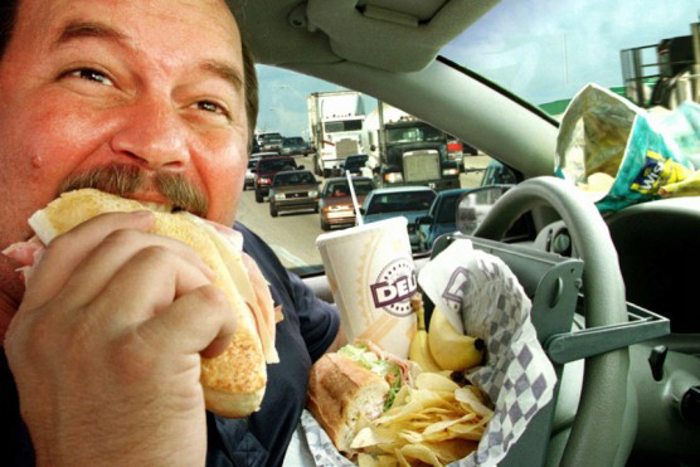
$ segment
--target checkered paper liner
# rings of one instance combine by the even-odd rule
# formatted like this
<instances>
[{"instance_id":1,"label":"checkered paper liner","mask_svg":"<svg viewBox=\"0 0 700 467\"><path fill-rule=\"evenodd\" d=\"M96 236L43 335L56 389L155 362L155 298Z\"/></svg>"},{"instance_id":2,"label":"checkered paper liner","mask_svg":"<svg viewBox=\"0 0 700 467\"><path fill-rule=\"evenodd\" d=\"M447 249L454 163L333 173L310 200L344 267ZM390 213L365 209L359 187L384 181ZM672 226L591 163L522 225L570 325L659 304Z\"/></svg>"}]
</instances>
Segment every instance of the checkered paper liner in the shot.
<instances>
[{"instance_id":1,"label":"checkered paper liner","mask_svg":"<svg viewBox=\"0 0 700 467\"><path fill-rule=\"evenodd\" d=\"M552 400L557 379L554 369L537 338L536 331L530 319L531 303L514 274L500 258L473 248L469 239L458 239L421 269L418 280L423 292L453 321L461 318L460 326L469 335L481 337L487 342L487 364L473 370L468 376L472 383L484 390L494 402L495 410L476 451L464 458L449 465L455 467L488 466L496 465L505 458L509 450L521 436L534 416ZM337 452L329 438L310 413L305 412L301 418L308 444L317 466L353 466L354 464Z\"/></svg>"}]
</instances>

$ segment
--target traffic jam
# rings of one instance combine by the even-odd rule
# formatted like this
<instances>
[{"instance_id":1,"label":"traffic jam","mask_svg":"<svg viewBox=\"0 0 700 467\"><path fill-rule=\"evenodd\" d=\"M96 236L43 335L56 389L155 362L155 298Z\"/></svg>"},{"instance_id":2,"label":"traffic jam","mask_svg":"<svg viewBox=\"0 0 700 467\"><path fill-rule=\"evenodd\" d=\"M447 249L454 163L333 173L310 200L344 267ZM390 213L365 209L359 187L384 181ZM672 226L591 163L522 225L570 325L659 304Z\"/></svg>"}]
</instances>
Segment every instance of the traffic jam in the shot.
<instances>
[{"instance_id":1,"label":"traffic jam","mask_svg":"<svg viewBox=\"0 0 700 467\"><path fill-rule=\"evenodd\" d=\"M358 225L357 212L365 224L403 215L406 219L413 252L429 250L436 236L429 233L454 231L456 203L461 196L483 184L489 158L445 132L426 123L401 110L381 102L369 113L365 112L362 93L352 91L312 92L307 96L309 141L300 136L289 136L276 132L258 131L255 136L246 174L244 190L254 191L255 202L261 205L267 203L270 217L276 218L281 215L318 215L317 224L323 232Z\"/></svg>"}]
</instances>

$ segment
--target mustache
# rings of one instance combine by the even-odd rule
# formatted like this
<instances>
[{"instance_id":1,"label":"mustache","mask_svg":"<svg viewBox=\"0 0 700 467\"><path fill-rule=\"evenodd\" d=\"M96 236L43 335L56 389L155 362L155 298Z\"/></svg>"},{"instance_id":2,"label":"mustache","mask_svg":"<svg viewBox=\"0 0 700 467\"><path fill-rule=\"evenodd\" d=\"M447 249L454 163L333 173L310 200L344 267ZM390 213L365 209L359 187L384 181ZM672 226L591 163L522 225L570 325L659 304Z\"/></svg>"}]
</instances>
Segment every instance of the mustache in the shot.
<instances>
[{"instance_id":1,"label":"mustache","mask_svg":"<svg viewBox=\"0 0 700 467\"><path fill-rule=\"evenodd\" d=\"M59 194L69 191L86 188L93 188L123 197L127 197L136 193L143 188L153 186L173 207L173 211L185 210L201 217L206 217L208 210L208 200L201 191L185 179L184 175L161 172L157 172L151 176L144 170L134 165L112 164L107 166L94 168L88 171L68 177L59 187Z\"/></svg>"}]
</instances>

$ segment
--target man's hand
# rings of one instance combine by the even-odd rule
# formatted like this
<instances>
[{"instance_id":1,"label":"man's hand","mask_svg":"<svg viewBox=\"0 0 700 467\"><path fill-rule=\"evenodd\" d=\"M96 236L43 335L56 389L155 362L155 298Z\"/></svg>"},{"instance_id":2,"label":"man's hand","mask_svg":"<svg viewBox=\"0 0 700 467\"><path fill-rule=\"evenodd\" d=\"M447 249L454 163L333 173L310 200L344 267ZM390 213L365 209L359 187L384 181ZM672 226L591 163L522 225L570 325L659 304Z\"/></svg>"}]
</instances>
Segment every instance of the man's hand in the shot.
<instances>
[{"instance_id":1,"label":"man's hand","mask_svg":"<svg viewBox=\"0 0 700 467\"><path fill-rule=\"evenodd\" d=\"M174 240L146 233L155 220L149 212L108 214L94 218L52 241L30 278L23 301L9 328L4 345L19 393L22 416L30 431L39 465L203 465L206 454L206 428L203 392L200 383L200 356L213 357L225 349L235 328L233 314L224 293L212 285L212 273L189 247Z\"/></svg>"}]
</instances>

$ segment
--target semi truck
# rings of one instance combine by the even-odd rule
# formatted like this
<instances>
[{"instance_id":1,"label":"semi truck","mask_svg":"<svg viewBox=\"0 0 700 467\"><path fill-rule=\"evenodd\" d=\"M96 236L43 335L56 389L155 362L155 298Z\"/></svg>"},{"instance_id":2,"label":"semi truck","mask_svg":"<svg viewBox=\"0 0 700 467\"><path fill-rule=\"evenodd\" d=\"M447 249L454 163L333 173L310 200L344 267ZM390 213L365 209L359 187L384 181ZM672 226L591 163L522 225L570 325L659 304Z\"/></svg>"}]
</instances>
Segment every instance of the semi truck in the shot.
<instances>
[{"instance_id":1,"label":"semi truck","mask_svg":"<svg viewBox=\"0 0 700 467\"><path fill-rule=\"evenodd\" d=\"M448 144L452 139L447 133L401 110L379 101L377 107L368 117L366 122L367 138L370 144L371 166L377 186L426 185L436 190L459 188L460 161L448 152Z\"/></svg>"},{"instance_id":2,"label":"semi truck","mask_svg":"<svg viewBox=\"0 0 700 467\"><path fill-rule=\"evenodd\" d=\"M621 51L622 72L626 96L639 106L646 107L662 106L672 110L686 100L700 102L700 23L691 23L690 34L662 39L658 43L625 49Z\"/></svg>"},{"instance_id":3,"label":"semi truck","mask_svg":"<svg viewBox=\"0 0 700 467\"><path fill-rule=\"evenodd\" d=\"M313 92L307 98L307 105L309 124L309 133L315 150L314 159L314 172L318 175L326 177L339 173L345 159L348 155L365 153L364 132L365 111L361 93L353 91L332 91L330 92Z\"/></svg>"}]
</instances>

